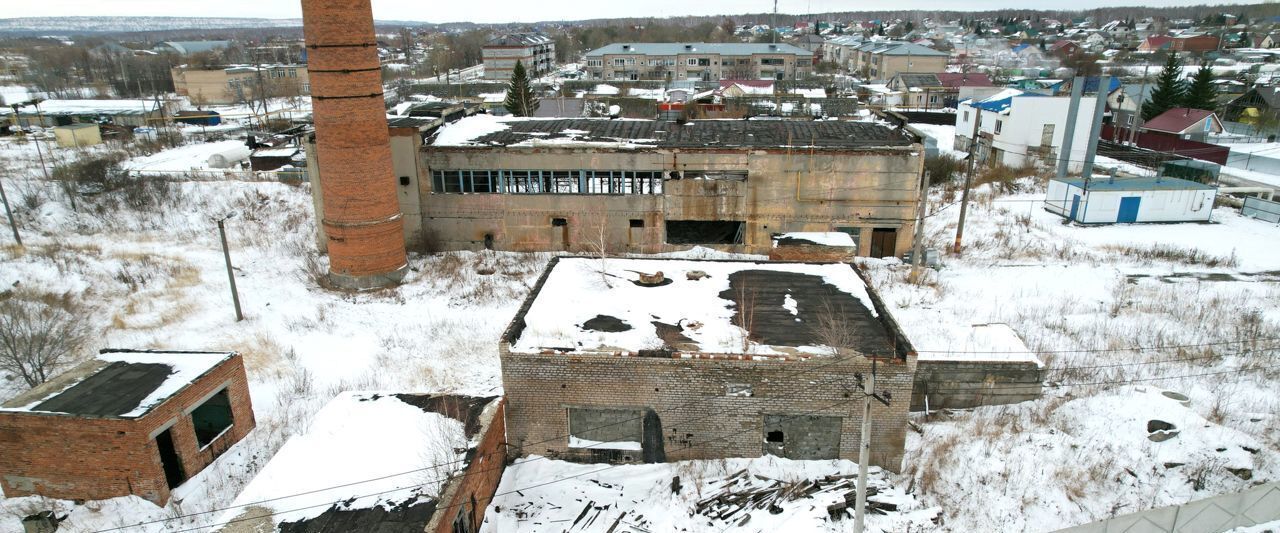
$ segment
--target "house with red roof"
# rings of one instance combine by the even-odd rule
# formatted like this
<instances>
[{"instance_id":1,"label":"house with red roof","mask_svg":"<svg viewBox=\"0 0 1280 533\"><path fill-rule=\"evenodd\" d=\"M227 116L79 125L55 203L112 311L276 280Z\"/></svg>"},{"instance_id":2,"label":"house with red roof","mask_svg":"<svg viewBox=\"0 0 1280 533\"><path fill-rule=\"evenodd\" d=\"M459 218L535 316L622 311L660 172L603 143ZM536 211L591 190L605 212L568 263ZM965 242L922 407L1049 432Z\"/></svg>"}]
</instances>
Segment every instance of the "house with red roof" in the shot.
<instances>
[{"instance_id":1,"label":"house with red roof","mask_svg":"<svg viewBox=\"0 0 1280 533\"><path fill-rule=\"evenodd\" d=\"M1143 130L1148 133L1170 136L1203 142L1209 133L1220 133L1224 130L1221 121L1213 111L1181 107L1171 109L1153 118L1145 123Z\"/></svg>"},{"instance_id":2,"label":"house with red roof","mask_svg":"<svg viewBox=\"0 0 1280 533\"><path fill-rule=\"evenodd\" d=\"M1139 45L1138 50L1141 51L1151 52L1161 50L1167 50L1171 48L1173 40L1173 37L1162 35L1153 35L1148 37Z\"/></svg>"},{"instance_id":3,"label":"house with red roof","mask_svg":"<svg viewBox=\"0 0 1280 533\"><path fill-rule=\"evenodd\" d=\"M1065 58L1073 56L1077 54L1081 51L1081 46L1074 41L1064 39L1060 39L1049 46L1048 51L1052 54L1060 58Z\"/></svg>"}]
</instances>

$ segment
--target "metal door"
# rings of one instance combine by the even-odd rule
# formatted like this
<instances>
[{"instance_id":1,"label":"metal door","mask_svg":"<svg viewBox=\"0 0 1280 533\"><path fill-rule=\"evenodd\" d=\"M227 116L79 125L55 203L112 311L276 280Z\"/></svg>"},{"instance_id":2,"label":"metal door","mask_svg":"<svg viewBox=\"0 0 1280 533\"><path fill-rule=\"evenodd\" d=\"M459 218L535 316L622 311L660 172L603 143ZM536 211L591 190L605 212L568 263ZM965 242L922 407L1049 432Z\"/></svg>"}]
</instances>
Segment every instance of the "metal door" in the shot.
<instances>
[{"instance_id":1,"label":"metal door","mask_svg":"<svg viewBox=\"0 0 1280 533\"><path fill-rule=\"evenodd\" d=\"M1072 201L1070 212L1069 219L1074 221L1076 218L1081 198L1079 195L1074 195Z\"/></svg>"},{"instance_id":2,"label":"metal door","mask_svg":"<svg viewBox=\"0 0 1280 533\"><path fill-rule=\"evenodd\" d=\"M1117 223L1133 223L1137 222L1139 208L1141 197L1123 197L1121 200L1117 218Z\"/></svg>"}]
</instances>

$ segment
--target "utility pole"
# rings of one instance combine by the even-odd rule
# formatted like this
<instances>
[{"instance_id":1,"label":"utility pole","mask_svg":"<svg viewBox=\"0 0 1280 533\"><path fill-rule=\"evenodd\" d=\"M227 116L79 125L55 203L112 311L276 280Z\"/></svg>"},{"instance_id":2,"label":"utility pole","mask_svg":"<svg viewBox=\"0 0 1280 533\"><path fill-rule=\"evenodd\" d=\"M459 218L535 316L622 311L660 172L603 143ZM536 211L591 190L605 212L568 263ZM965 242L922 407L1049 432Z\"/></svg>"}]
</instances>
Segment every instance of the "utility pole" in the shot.
<instances>
[{"instance_id":1,"label":"utility pole","mask_svg":"<svg viewBox=\"0 0 1280 533\"><path fill-rule=\"evenodd\" d=\"M923 263L923 247L924 229L929 189L931 180L930 172L926 171L923 177L923 188L920 195L920 199L917 210L915 233L913 245L912 260L912 270L911 277L913 281L919 281L921 267Z\"/></svg>"},{"instance_id":2,"label":"utility pole","mask_svg":"<svg viewBox=\"0 0 1280 533\"><path fill-rule=\"evenodd\" d=\"M225 229L225 221L237 215L233 212L216 221L218 226L224 258L232 296L237 322L243 320L242 313L230 258Z\"/></svg>"},{"instance_id":3,"label":"utility pole","mask_svg":"<svg viewBox=\"0 0 1280 533\"><path fill-rule=\"evenodd\" d=\"M1102 123L1107 102L1106 97L1109 88L1111 77L1103 75L1099 79L1098 89L1095 97L1095 106L1085 158L1083 165L1082 173L1087 189L1088 181L1091 176L1100 136Z\"/></svg>"},{"instance_id":4,"label":"utility pole","mask_svg":"<svg viewBox=\"0 0 1280 533\"><path fill-rule=\"evenodd\" d=\"M1143 79L1137 101L1137 107L1134 113L1134 122L1129 128L1128 143L1132 145L1135 141L1136 137L1137 129L1143 121L1142 116L1142 107L1145 103L1146 89L1148 81L1148 73L1150 65L1144 65Z\"/></svg>"},{"instance_id":5,"label":"utility pole","mask_svg":"<svg viewBox=\"0 0 1280 533\"><path fill-rule=\"evenodd\" d=\"M875 393L876 359L871 356L872 370L869 380L864 383L860 373L855 373L855 379L863 388L862 393L864 397L863 412L860 435L859 456L859 471L856 489L855 520L854 533L863 533L864 527L867 487L871 423L870 425L872 400L878 401L887 407L892 396L887 392L882 395Z\"/></svg>"},{"instance_id":6,"label":"utility pole","mask_svg":"<svg viewBox=\"0 0 1280 533\"><path fill-rule=\"evenodd\" d=\"M981 109L975 106L970 106L976 112L969 150L969 161L962 193L961 203L956 235L953 247L953 254L960 254L962 247L963 230L966 217L970 191L975 171L976 160L976 151L981 113Z\"/></svg>"},{"instance_id":7,"label":"utility pole","mask_svg":"<svg viewBox=\"0 0 1280 533\"><path fill-rule=\"evenodd\" d=\"M1071 97L1061 150L1059 156L1056 176L1059 180L1065 178L1068 172L1077 119L1085 78L1077 75L1073 80Z\"/></svg>"},{"instance_id":8,"label":"utility pole","mask_svg":"<svg viewBox=\"0 0 1280 533\"><path fill-rule=\"evenodd\" d=\"M9 205L3 186L2 180L0 180L0 200L3 204L16 244L22 247L22 243L17 226Z\"/></svg>"}]
</instances>

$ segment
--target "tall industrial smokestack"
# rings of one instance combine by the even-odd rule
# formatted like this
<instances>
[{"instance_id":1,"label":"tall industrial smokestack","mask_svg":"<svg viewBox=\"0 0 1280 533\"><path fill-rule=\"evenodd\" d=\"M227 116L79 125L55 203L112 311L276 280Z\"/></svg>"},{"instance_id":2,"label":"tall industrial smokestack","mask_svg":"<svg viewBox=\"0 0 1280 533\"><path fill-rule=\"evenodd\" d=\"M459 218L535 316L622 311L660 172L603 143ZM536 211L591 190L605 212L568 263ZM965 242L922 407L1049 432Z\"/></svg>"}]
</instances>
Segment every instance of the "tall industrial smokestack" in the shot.
<instances>
[{"instance_id":1,"label":"tall industrial smokestack","mask_svg":"<svg viewBox=\"0 0 1280 533\"><path fill-rule=\"evenodd\" d=\"M398 203L373 22L371 0L301 0L313 106L317 159L321 170L320 183L323 212L322 226L326 235L330 261L330 279L336 286L353 289L366 289L392 285L402 278L407 268L402 216Z\"/></svg>"}]
</instances>

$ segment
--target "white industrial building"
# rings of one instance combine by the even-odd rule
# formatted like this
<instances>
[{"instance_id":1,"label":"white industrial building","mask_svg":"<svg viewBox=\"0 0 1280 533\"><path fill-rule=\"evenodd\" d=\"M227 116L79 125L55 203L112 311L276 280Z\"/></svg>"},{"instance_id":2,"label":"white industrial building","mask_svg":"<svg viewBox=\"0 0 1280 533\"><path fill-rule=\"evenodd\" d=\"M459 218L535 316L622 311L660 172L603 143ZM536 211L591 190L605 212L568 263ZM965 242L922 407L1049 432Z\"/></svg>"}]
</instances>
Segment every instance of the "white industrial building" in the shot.
<instances>
[{"instance_id":1,"label":"white industrial building","mask_svg":"<svg viewBox=\"0 0 1280 533\"><path fill-rule=\"evenodd\" d=\"M1049 181L1045 209L1076 223L1093 224L1172 222L1209 222L1217 191L1213 186L1183 179L1164 177L1135 177L1131 178L1106 178L1086 180L1080 178L1054 179Z\"/></svg>"},{"instance_id":2,"label":"white industrial building","mask_svg":"<svg viewBox=\"0 0 1280 533\"><path fill-rule=\"evenodd\" d=\"M1008 166L1018 167L1038 161L1056 166L1061 151L1070 104L1070 96L1052 97L1010 89L980 100L967 100L959 103L956 115L955 150L968 150L974 131L974 122L978 121L978 135L977 162L998 162ZM1095 103L1095 96L1081 98L1072 144L1070 168L1078 172L1085 157Z\"/></svg>"}]
</instances>

